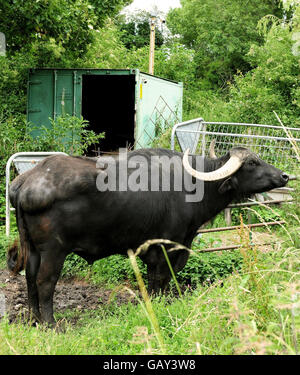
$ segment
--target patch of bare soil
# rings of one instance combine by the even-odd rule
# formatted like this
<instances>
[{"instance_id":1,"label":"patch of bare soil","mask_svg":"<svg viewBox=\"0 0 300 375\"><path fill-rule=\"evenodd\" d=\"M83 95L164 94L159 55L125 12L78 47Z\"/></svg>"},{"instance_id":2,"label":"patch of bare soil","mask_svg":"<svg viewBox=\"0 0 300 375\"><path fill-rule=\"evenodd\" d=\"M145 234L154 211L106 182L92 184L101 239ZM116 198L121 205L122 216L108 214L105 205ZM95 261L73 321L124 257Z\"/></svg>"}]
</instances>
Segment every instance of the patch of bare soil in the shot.
<instances>
[{"instance_id":1,"label":"patch of bare soil","mask_svg":"<svg viewBox=\"0 0 300 375\"><path fill-rule=\"evenodd\" d=\"M102 306L100 305L108 304L112 295L112 291L93 285L91 285L84 281L73 279L63 279L58 281L55 289L54 300L54 312L63 312L70 309L76 309L80 311L87 310L95 310ZM0 270L0 297L2 293L2 298L0 302L3 300L3 294L5 297L5 310L8 316L10 322L15 322L19 320L21 316L25 316L28 315L27 293L27 289L25 276L19 274L15 276L11 274L8 270ZM125 292L119 291L118 293L114 293L114 302L118 305L125 304L132 300L132 296Z\"/></svg>"}]
</instances>

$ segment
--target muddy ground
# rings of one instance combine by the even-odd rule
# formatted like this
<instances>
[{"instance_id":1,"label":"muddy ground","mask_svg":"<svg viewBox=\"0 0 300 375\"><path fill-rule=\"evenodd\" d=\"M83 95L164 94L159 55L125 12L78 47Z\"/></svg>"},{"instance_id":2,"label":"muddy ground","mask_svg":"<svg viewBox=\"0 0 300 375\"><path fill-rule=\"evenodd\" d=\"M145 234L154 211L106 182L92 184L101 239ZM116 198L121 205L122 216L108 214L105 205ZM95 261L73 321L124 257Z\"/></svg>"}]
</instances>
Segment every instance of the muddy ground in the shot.
<instances>
[{"instance_id":1,"label":"muddy ground","mask_svg":"<svg viewBox=\"0 0 300 375\"><path fill-rule=\"evenodd\" d=\"M90 284L82 280L70 279L62 279L57 282L54 297L54 311L61 313L67 310L75 310L79 311L88 310L95 310L110 302L112 295L112 291ZM8 316L10 322L20 321L20 317L28 317L27 294L27 290L25 276L20 274L15 276L11 274L8 270L0 270L0 295L5 295L5 310ZM118 305L127 303L133 299L132 295L123 291L117 293L113 293L113 301ZM71 319L71 323L76 323L76 319ZM3 307L0 306L0 315Z\"/></svg>"}]
</instances>

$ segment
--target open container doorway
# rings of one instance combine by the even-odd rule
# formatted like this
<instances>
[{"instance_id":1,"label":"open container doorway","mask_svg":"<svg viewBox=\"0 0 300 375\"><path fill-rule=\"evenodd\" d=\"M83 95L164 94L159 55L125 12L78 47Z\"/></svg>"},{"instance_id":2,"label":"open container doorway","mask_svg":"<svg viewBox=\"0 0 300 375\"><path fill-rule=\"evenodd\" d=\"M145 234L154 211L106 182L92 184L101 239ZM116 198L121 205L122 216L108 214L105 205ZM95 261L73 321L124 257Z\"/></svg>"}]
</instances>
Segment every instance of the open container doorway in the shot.
<instances>
[{"instance_id":1,"label":"open container doorway","mask_svg":"<svg viewBox=\"0 0 300 375\"><path fill-rule=\"evenodd\" d=\"M141 72L137 69L87 69L33 68L28 70L27 118L29 131L33 138L39 137L44 131L45 126L50 129L52 125L51 120L55 120L66 114L78 117L82 117L89 122L89 129L97 134L105 132L105 138L100 140L98 145L93 145L86 154L90 156L97 156L99 150L105 152L115 152L122 148L137 149L151 147L158 134L168 127L169 128L182 121L182 104L183 88L182 83L175 82Z\"/></svg>"},{"instance_id":2,"label":"open container doorway","mask_svg":"<svg viewBox=\"0 0 300 375\"><path fill-rule=\"evenodd\" d=\"M135 75L82 75L82 115L84 119L89 121L88 130L92 130L97 134L104 132L106 136L99 143L92 145L88 151L89 156L96 156L103 152L114 152L121 148L126 148L130 149L134 147L135 87Z\"/></svg>"}]
</instances>

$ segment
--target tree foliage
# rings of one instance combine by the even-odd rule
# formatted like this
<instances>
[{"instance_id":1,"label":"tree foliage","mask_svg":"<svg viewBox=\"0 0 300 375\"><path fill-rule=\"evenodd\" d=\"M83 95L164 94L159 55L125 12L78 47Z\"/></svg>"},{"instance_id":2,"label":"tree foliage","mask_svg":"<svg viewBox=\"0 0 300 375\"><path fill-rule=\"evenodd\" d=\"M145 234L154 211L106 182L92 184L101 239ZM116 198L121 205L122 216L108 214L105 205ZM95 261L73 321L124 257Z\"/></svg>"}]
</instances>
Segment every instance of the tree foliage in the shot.
<instances>
[{"instance_id":1,"label":"tree foliage","mask_svg":"<svg viewBox=\"0 0 300 375\"><path fill-rule=\"evenodd\" d=\"M129 4L133 0L36 0L32 1L22 0L0 0L0 19L1 31L5 33L7 41L8 51L12 52L19 50L26 45L29 45L36 40L40 43L47 42L52 39L58 45L71 50L78 55L85 53L89 45L93 40L93 29L103 26L106 18L114 15L119 11L122 6Z\"/></svg>"},{"instance_id":2,"label":"tree foliage","mask_svg":"<svg viewBox=\"0 0 300 375\"><path fill-rule=\"evenodd\" d=\"M133 13L130 17L120 16L118 19L118 27L121 33L121 40L125 46L129 49L134 48L140 48L149 45L150 27L150 21L151 13L144 11L140 11ZM156 47L161 47L164 41L164 38L161 29L160 21L157 20L155 29L155 43Z\"/></svg>"},{"instance_id":3,"label":"tree foliage","mask_svg":"<svg viewBox=\"0 0 300 375\"><path fill-rule=\"evenodd\" d=\"M132 0L89 0L89 3L93 6L94 12L97 18L97 24L100 28L104 26L104 22L107 18L108 17L112 17L118 14L120 10L134 1Z\"/></svg>"},{"instance_id":4,"label":"tree foliage","mask_svg":"<svg viewBox=\"0 0 300 375\"><path fill-rule=\"evenodd\" d=\"M235 84L231 90L231 102L233 103L242 99L242 105L239 106L245 111L239 111L242 116L255 120L266 121L274 121L273 110L280 111L283 120L293 126L300 125L299 119L300 115L299 94L300 62L298 56L294 55L293 50L293 42L294 28L289 24L284 24L276 19L268 30L264 25L269 22L269 18L265 18L260 22L259 29L263 33L264 41L263 45L252 45L247 55L250 63L253 69L244 76L241 75L236 77Z\"/></svg>"},{"instance_id":5,"label":"tree foliage","mask_svg":"<svg viewBox=\"0 0 300 375\"><path fill-rule=\"evenodd\" d=\"M188 118L201 116L210 121L216 120L261 123L273 123L277 121L272 111L276 111L287 126L300 127L300 62L299 57L293 53L294 42L293 37L295 30L290 24L285 24L277 21L267 29L260 27L264 41L261 45L253 44L245 57L249 61L250 67L249 71L244 74L240 73L234 76L233 82L229 85L227 96L216 91L207 91L196 90L190 91L185 100L185 113ZM266 18L262 23L269 22Z\"/></svg>"},{"instance_id":6,"label":"tree foliage","mask_svg":"<svg viewBox=\"0 0 300 375\"><path fill-rule=\"evenodd\" d=\"M270 14L281 16L282 12L281 3L277 1L263 0L243 1L245 0L182 0L182 8L173 9L169 14L167 20L168 26L174 34L179 34L180 42L196 51L195 58L197 65L197 78L202 79L202 87L223 87L229 79L231 81L238 70L244 73L251 69L246 56L252 43L262 43L263 39L256 29L257 23L263 16Z\"/></svg>"}]
</instances>

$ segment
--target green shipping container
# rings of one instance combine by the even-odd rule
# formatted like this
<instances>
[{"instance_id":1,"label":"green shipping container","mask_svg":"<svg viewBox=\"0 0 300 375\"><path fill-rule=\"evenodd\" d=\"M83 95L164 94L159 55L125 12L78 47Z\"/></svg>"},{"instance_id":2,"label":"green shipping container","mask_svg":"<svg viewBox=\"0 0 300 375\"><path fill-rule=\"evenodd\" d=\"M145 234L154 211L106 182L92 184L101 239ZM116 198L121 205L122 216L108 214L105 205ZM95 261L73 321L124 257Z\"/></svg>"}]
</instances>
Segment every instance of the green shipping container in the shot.
<instances>
[{"instance_id":1,"label":"green shipping container","mask_svg":"<svg viewBox=\"0 0 300 375\"><path fill-rule=\"evenodd\" d=\"M29 69L27 119L35 128L32 132L33 136L40 134L42 125L51 126L49 118L54 119L65 113L84 118L89 121L89 129L98 133L105 132L105 139L101 140L100 145L101 151L115 151L121 147L141 148L150 147L155 137L168 125L173 125L182 120L182 106L183 88L182 84L143 73L136 69L124 70L100 69L46 69ZM100 151L98 145L94 145L94 152Z\"/></svg>"}]
</instances>

